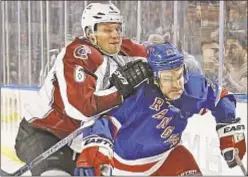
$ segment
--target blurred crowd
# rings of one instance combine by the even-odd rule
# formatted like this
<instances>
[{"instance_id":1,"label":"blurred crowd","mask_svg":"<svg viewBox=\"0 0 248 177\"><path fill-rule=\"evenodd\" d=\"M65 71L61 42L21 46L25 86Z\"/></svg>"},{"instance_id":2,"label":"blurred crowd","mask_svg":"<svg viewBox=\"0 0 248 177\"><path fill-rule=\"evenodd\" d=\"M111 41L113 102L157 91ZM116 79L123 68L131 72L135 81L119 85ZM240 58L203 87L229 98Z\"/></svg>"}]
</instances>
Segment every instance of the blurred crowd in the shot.
<instances>
[{"instance_id":1,"label":"blurred crowd","mask_svg":"<svg viewBox=\"0 0 248 177\"><path fill-rule=\"evenodd\" d=\"M29 5L27 1L20 2L20 7L16 3L11 1L4 4L5 16L6 21L3 25L9 30L4 33L3 43L8 44L4 49L2 54L4 62L10 63L1 71L5 72L3 83L6 84L39 85L44 77L52 62L58 53L60 49L70 42L74 37L82 35L82 31L80 22L83 9L85 5L85 1L50 1L48 5L46 1L31 1ZM175 36L177 40L176 45L180 45L181 49L187 58L189 68L194 69L192 66L197 66L199 72L206 75L211 79L218 82L219 61L219 1L177 1L177 12L174 12L175 1L141 1L140 6L140 21L138 21L138 1L111 1L118 6L123 14L125 22L125 36L146 43L158 43L166 41L172 41ZM232 92L247 93L247 1L225 1L224 42L223 75L222 84ZM18 13L21 14L20 18L21 26L18 32ZM178 27L174 27L175 14L177 13ZM137 24L141 27L138 35ZM31 23L31 29L28 24L29 20Z\"/></svg>"},{"instance_id":2,"label":"blurred crowd","mask_svg":"<svg viewBox=\"0 0 248 177\"><path fill-rule=\"evenodd\" d=\"M225 87L229 88L230 91L237 93L247 93L247 1L228 1L225 3L225 7L224 36L224 55L223 62L224 60L223 73L222 72L223 77L222 82ZM216 81L218 78L218 68L219 50L218 25L217 25L213 31L210 31L210 35L209 35L201 39L201 50L203 58L203 67L206 75L211 79ZM218 19L217 19L216 23L218 24Z\"/></svg>"},{"instance_id":3,"label":"blurred crowd","mask_svg":"<svg viewBox=\"0 0 248 177\"><path fill-rule=\"evenodd\" d=\"M187 3L187 6L182 4L182 6L187 7L187 11L182 11L180 12L183 17L179 23L181 24L180 29L181 31L176 45L182 45L185 54L191 53L190 57L195 62L187 62L190 63L200 63L201 69L206 76L212 80L218 83L219 79L218 76L220 67L219 62L219 37L218 33L219 27L219 1L192 1ZM222 85L235 93L247 93L247 1L226 1L225 3L224 40L224 50L223 63L224 61L222 76ZM166 14L170 14L168 19L165 23L167 27L157 26L157 29L149 32L151 33L146 39L153 43L159 43L168 40L172 40L173 32L173 8L171 8L172 12L170 11ZM190 55L186 55L186 59Z\"/></svg>"}]
</instances>

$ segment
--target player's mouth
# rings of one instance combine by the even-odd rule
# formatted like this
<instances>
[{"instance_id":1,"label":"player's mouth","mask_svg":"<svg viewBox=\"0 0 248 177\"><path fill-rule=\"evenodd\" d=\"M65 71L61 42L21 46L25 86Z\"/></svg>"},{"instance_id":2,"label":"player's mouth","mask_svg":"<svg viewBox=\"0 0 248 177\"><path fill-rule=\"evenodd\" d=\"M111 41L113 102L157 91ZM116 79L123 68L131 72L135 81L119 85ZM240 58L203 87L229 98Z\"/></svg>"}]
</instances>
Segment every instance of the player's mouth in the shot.
<instances>
[{"instance_id":1,"label":"player's mouth","mask_svg":"<svg viewBox=\"0 0 248 177\"><path fill-rule=\"evenodd\" d=\"M182 92L182 90L174 90L170 92L173 94L181 94Z\"/></svg>"},{"instance_id":2,"label":"player's mouth","mask_svg":"<svg viewBox=\"0 0 248 177\"><path fill-rule=\"evenodd\" d=\"M171 90L171 92L181 92L183 90L181 89L174 89L176 90Z\"/></svg>"},{"instance_id":3,"label":"player's mouth","mask_svg":"<svg viewBox=\"0 0 248 177\"><path fill-rule=\"evenodd\" d=\"M118 41L116 42L112 42L109 44L114 45L119 45L121 43Z\"/></svg>"}]
</instances>

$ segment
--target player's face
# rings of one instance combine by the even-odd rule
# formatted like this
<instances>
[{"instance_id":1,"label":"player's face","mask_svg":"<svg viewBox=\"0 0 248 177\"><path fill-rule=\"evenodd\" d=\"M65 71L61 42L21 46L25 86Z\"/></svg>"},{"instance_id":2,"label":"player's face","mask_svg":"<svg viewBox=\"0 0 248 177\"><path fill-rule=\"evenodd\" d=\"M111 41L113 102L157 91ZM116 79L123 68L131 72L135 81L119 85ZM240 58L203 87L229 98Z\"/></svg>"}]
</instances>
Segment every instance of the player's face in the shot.
<instances>
[{"instance_id":1,"label":"player's face","mask_svg":"<svg viewBox=\"0 0 248 177\"><path fill-rule=\"evenodd\" d=\"M120 50L121 45L122 41L122 28L121 24L117 23L99 23L101 24L97 24L96 38L98 46L103 50L110 54L114 54L119 52Z\"/></svg>"},{"instance_id":2,"label":"player's face","mask_svg":"<svg viewBox=\"0 0 248 177\"><path fill-rule=\"evenodd\" d=\"M229 57L230 61L235 63L242 54L243 49L242 47L237 40L233 39L228 39L226 42L226 56Z\"/></svg>"},{"instance_id":3,"label":"player's face","mask_svg":"<svg viewBox=\"0 0 248 177\"><path fill-rule=\"evenodd\" d=\"M234 9L231 9L230 12L230 18L229 16L231 22L232 21L233 21L239 17L238 11Z\"/></svg>"},{"instance_id":4,"label":"player's face","mask_svg":"<svg viewBox=\"0 0 248 177\"><path fill-rule=\"evenodd\" d=\"M184 67L181 67L171 70L160 71L159 74L159 85L162 92L165 96L171 100L175 100L179 98L183 92L184 88Z\"/></svg>"}]
</instances>

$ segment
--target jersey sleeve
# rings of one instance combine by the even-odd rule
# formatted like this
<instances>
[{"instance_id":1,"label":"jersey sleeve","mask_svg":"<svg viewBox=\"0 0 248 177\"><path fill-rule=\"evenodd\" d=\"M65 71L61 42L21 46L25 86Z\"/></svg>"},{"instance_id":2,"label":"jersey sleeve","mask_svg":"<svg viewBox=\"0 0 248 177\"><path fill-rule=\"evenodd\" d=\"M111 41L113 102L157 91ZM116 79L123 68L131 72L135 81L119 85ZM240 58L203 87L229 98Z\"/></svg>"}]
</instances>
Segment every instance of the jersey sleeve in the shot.
<instances>
[{"instance_id":1,"label":"jersey sleeve","mask_svg":"<svg viewBox=\"0 0 248 177\"><path fill-rule=\"evenodd\" d=\"M92 126L88 128L83 131L83 136L86 137L94 135L97 135L111 140L113 139L110 131L110 122L108 118L104 116L102 116L102 117L96 120L93 126Z\"/></svg>"},{"instance_id":2,"label":"jersey sleeve","mask_svg":"<svg viewBox=\"0 0 248 177\"><path fill-rule=\"evenodd\" d=\"M95 54L94 59L88 58L89 56L83 55L84 58L73 58L67 50L63 50L59 55L56 61L56 65L55 74L57 78L61 96L64 104L64 109L67 115L75 119L81 120L85 120L85 117L89 117L97 114L121 103L122 99L120 94L114 88L104 90L100 95L95 94L96 90L96 84L97 78L94 74L95 70L101 65L102 60L96 60L96 58L101 58ZM95 51L91 51L92 54Z\"/></svg>"},{"instance_id":3,"label":"jersey sleeve","mask_svg":"<svg viewBox=\"0 0 248 177\"><path fill-rule=\"evenodd\" d=\"M235 119L236 115L236 101L235 96L226 89L219 86L215 83L208 79L206 79L207 87L207 99L205 105L207 109L211 110L212 115L214 116L217 123L223 121Z\"/></svg>"},{"instance_id":4,"label":"jersey sleeve","mask_svg":"<svg viewBox=\"0 0 248 177\"><path fill-rule=\"evenodd\" d=\"M122 42L121 51L124 55L128 56L132 56L147 57L147 54L145 46L136 42L132 41L134 40L127 39L123 39Z\"/></svg>"}]
</instances>

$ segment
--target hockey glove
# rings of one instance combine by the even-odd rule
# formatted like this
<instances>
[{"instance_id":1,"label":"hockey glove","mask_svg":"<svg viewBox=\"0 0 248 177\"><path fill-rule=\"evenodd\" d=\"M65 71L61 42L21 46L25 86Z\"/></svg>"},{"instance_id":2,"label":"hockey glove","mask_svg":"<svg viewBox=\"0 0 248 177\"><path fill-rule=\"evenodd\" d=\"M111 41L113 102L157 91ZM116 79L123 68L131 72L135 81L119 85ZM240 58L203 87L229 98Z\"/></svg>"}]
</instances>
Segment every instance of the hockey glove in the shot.
<instances>
[{"instance_id":1,"label":"hockey glove","mask_svg":"<svg viewBox=\"0 0 248 177\"><path fill-rule=\"evenodd\" d=\"M108 139L95 135L93 135L88 137L82 142L85 147L80 154L78 158L76 163L76 167L74 171L74 175L77 176L102 176L100 175L107 176L111 176L112 172L113 164L113 146L112 142Z\"/></svg>"},{"instance_id":2,"label":"hockey glove","mask_svg":"<svg viewBox=\"0 0 248 177\"><path fill-rule=\"evenodd\" d=\"M132 61L128 63L123 67L122 68L118 68L112 75L110 81L111 84L115 86L121 95L125 98L131 94L134 90L136 88L142 83L145 82L149 82L151 81L153 77L153 73L152 71L146 62L142 62L141 60L135 60L137 61Z\"/></svg>"},{"instance_id":3,"label":"hockey glove","mask_svg":"<svg viewBox=\"0 0 248 177\"><path fill-rule=\"evenodd\" d=\"M221 152L225 160L230 168L235 167L237 164L235 158L236 153L242 161L242 159L246 151L246 145L244 132L245 128L245 125L240 123L240 118L235 118L237 119L227 122L222 122L218 123L216 127L218 135L220 139L220 146Z\"/></svg>"}]
</instances>

